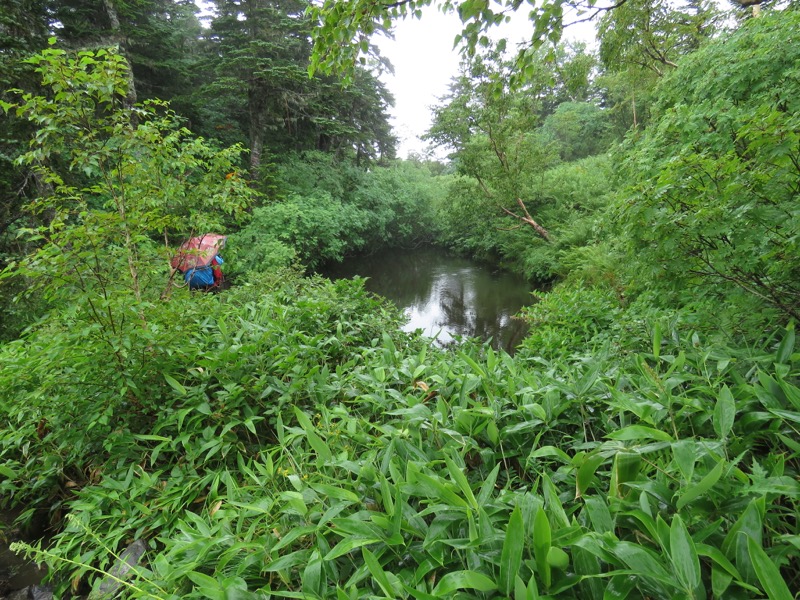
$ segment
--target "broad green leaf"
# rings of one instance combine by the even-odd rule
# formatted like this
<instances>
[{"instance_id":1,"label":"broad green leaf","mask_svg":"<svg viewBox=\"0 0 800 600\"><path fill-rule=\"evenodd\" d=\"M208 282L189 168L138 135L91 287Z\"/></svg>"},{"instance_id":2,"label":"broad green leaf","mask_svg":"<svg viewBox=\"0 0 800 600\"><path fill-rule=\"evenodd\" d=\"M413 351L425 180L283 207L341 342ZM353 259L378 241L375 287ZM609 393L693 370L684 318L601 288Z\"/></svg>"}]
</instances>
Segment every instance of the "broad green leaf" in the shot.
<instances>
[{"instance_id":1,"label":"broad green leaf","mask_svg":"<svg viewBox=\"0 0 800 600\"><path fill-rule=\"evenodd\" d=\"M495 467L486 478L477 497L477 501L480 506L484 506L494 492L495 485L501 465L499 461L495 466Z\"/></svg>"},{"instance_id":2,"label":"broad green leaf","mask_svg":"<svg viewBox=\"0 0 800 600\"><path fill-rule=\"evenodd\" d=\"M611 577L604 591L603 600L626 600L636 585L637 579L629 575L616 575Z\"/></svg>"},{"instance_id":3,"label":"broad green leaf","mask_svg":"<svg viewBox=\"0 0 800 600\"><path fill-rule=\"evenodd\" d=\"M788 328L785 335L780 344L776 353L776 360L778 363L789 364L795 344L795 339L794 322L792 322Z\"/></svg>"},{"instance_id":4,"label":"broad green leaf","mask_svg":"<svg viewBox=\"0 0 800 600\"><path fill-rule=\"evenodd\" d=\"M365 538L353 536L349 536L340 541L333 549L325 555L324 560L326 561L335 559L348 553L357 548L371 544L380 542L381 538Z\"/></svg>"},{"instance_id":5,"label":"broad green leaf","mask_svg":"<svg viewBox=\"0 0 800 600\"><path fill-rule=\"evenodd\" d=\"M605 533L612 532L614 528L614 522L605 499L599 495L595 495L584 498L585 508L593 529L599 533Z\"/></svg>"},{"instance_id":6,"label":"broad green leaf","mask_svg":"<svg viewBox=\"0 0 800 600\"><path fill-rule=\"evenodd\" d=\"M364 546L362 546L362 555L367 566L374 579L388 598L395 598L395 593L385 571L383 569L375 555Z\"/></svg>"},{"instance_id":7,"label":"broad green leaf","mask_svg":"<svg viewBox=\"0 0 800 600\"><path fill-rule=\"evenodd\" d=\"M295 406L294 411L299 423L304 431L310 445L316 454L320 462L328 462L333 458L329 447L317 434L313 425L308 417L299 407Z\"/></svg>"},{"instance_id":8,"label":"broad green leaf","mask_svg":"<svg viewBox=\"0 0 800 600\"><path fill-rule=\"evenodd\" d=\"M657 321L654 326L652 345L653 351L653 355L657 361L660 357L660 353L662 338L661 324Z\"/></svg>"},{"instance_id":9,"label":"broad green leaf","mask_svg":"<svg viewBox=\"0 0 800 600\"><path fill-rule=\"evenodd\" d=\"M678 510L680 510L688 504L702 496L712 488L717 482L721 476L725 466L725 462L721 460L709 473L695 485L690 485L678 500L676 504Z\"/></svg>"},{"instance_id":10,"label":"broad green leaf","mask_svg":"<svg viewBox=\"0 0 800 600\"><path fill-rule=\"evenodd\" d=\"M544 509L540 507L537 512L534 519L533 540L534 538L534 556L540 578L545 587L549 589L551 582L551 570L547 560L548 553L551 545L551 528Z\"/></svg>"},{"instance_id":11,"label":"broad green leaf","mask_svg":"<svg viewBox=\"0 0 800 600\"><path fill-rule=\"evenodd\" d=\"M714 429L720 439L725 439L730 431L734 422L736 411L736 406L735 401L731 392L727 385L724 385L720 392L714 409L713 420Z\"/></svg>"},{"instance_id":12,"label":"broad green leaf","mask_svg":"<svg viewBox=\"0 0 800 600\"><path fill-rule=\"evenodd\" d=\"M185 387L179 382L167 373L162 373L163 376L166 382L182 396L187 395L187 391Z\"/></svg>"},{"instance_id":13,"label":"broad green leaf","mask_svg":"<svg viewBox=\"0 0 800 600\"><path fill-rule=\"evenodd\" d=\"M517 506L512 512L506 529L505 538L501 554L499 578L498 583L499 591L507 595L511 594L515 578L518 572L521 562L524 546L524 541L525 533L521 509Z\"/></svg>"},{"instance_id":14,"label":"broad green leaf","mask_svg":"<svg viewBox=\"0 0 800 600\"><path fill-rule=\"evenodd\" d=\"M726 571L714 564L712 567L711 581L712 587L712 593L715 598L723 598L723 595L730 585L733 579L733 577Z\"/></svg>"},{"instance_id":15,"label":"broad green leaf","mask_svg":"<svg viewBox=\"0 0 800 600\"><path fill-rule=\"evenodd\" d=\"M756 583L757 576L747 546L747 539L751 539L758 544L762 544L763 534L763 518L765 510L765 497L762 496L751 501L739 518L729 530L722 544L721 549L725 554L736 566L743 579L749 583Z\"/></svg>"},{"instance_id":16,"label":"broad green leaf","mask_svg":"<svg viewBox=\"0 0 800 600\"><path fill-rule=\"evenodd\" d=\"M570 523L558 494L558 491L547 474L542 474L542 481L545 503L554 527L557 529L569 527Z\"/></svg>"},{"instance_id":17,"label":"broad green leaf","mask_svg":"<svg viewBox=\"0 0 800 600\"><path fill-rule=\"evenodd\" d=\"M790 591L778 568L757 542L747 535L747 548L754 569L760 583L769 600L794 600L794 596Z\"/></svg>"},{"instance_id":18,"label":"broad green leaf","mask_svg":"<svg viewBox=\"0 0 800 600\"><path fill-rule=\"evenodd\" d=\"M444 575L434 589L432 595L441 597L460 589L474 589L483 592L489 592L497 589L496 583L486 576L478 572L470 570L463 570L448 573Z\"/></svg>"},{"instance_id":19,"label":"broad green leaf","mask_svg":"<svg viewBox=\"0 0 800 600\"><path fill-rule=\"evenodd\" d=\"M310 483L309 487L327 497L353 503L358 503L362 500L354 493L347 489L322 483Z\"/></svg>"},{"instance_id":20,"label":"broad green leaf","mask_svg":"<svg viewBox=\"0 0 800 600\"><path fill-rule=\"evenodd\" d=\"M576 499L581 498L593 480L596 469L607 459L598 453L585 459L579 468L576 477Z\"/></svg>"},{"instance_id":21,"label":"broad green leaf","mask_svg":"<svg viewBox=\"0 0 800 600\"><path fill-rule=\"evenodd\" d=\"M307 564L311 550L305 549L281 556L269 563L261 567L264 571L271 572L279 571L301 565Z\"/></svg>"},{"instance_id":22,"label":"broad green leaf","mask_svg":"<svg viewBox=\"0 0 800 600\"><path fill-rule=\"evenodd\" d=\"M465 353L460 351L457 356L462 359L477 375L483 379L487 377L486 373L477 362Z\"/></svg>"},{"instance_id":23,"label":"broad green leaf","mask_svg":"<svg viewBox=\"0 0 800 600\"><path fill-rule=\"evenodd\" d=\"M653 439L661 441L673 441L673 438L666 432L652 428L640 425L632 425L605 435L609 439L626 441L635 440L640 440Z\"/></svg>"},{"instance_id":24,"label":"broad green leaf","mask_svg":"<svg viewBox=\"0 0 800 600\"><path fill-rule=\"evenodd\" d=\"M697 443L693 440L680 440L672 444L673 457L684 479L687 483L691 483L694 472L695 464L697 458Z\"/></svg>"},{"instance_id":25,"label":"broad green leaf","mask_svg":"<svg viewBox=\"0 0 800 600\"><path fill-rule=\"evenodd\" d=\"M633 571L637 573L642 577L651 581L654 585L658 585L660 588L671 589L675 587L674 577L655 556L654 554L637 544L622 541L612 545L612 552L627 565ZM670 597L672 594L661 594L665 597Z\"/></svg>"},{"instance_id":26,"label":"broad green leaf","mask_svg":"<svg viewBox=\"0 0 800 600\"><path fill-rule=\"evenodd\" d=\"M2 475L10 479L14 479L17 475L16 471L10 468L3 465L0 465L0 475Z\"/></svg>"},{"instance_id":27,"label":"broad green leaf","mask_svg":"<svg viewBox=\"0 0 800 600\"><path fill-rule=\"evenodd\" d=\"M445 456L445 459L448 470L452 478L458 486L464 496L474 510L477 510L479 506L467 479L463 472L453 460L449 457Z\"/></svg>"},{"instance_id":28,"label":"broad green leaf","mask_svg":"<svg viewBox=\"0 0 800 600\"><path fill-rule=\"evenodd\" d=\"M684 589L690 596L694 596L701 582L700 564L694 543L680 516L675 514L670 527L670 558L675 572Z\"/></svg>"}]
</instances>

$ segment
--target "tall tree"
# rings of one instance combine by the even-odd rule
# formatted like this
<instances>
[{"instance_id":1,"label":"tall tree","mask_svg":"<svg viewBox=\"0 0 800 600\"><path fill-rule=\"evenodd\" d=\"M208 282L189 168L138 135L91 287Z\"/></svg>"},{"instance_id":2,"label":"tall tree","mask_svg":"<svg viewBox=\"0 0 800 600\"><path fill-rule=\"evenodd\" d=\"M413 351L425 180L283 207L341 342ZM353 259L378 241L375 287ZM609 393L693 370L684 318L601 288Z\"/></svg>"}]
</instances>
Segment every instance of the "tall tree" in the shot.
<instances>
[{"instance_id":1,"label":"tall tree","mask_svg":"<svg viewBox=\"0 0 800 600\"><path fill-rule=\"evenodd\" d=\"M478 55L463 63L462 72L451 87L451 92L445 103L434 110L434 123L426 137L438 145L454 149L453 156L461 172L475 181L485 197L499 210L529 226L544 240L551 241L551 234L535 217L537 205L536 198L525 198L524 194L532 189L531 181L558 160L557 146L539 132L545 101L552 81L549 69L540 68L524 89L512 90L509 86L509 75L515 67L515 62L503 58L500 51L496 50L483 55Z\"/></svg>"},{"instance_id":2,"label":"tall tree","mask_svg":"<svg viewBox=\"0 0 800 600\"><path fill-rule=\"evenodd\" d=\"M685 59L661 84L654 122L642 135L630 140L631 150L624 164L623 178L630 183L629 194L622 209L636 255L650 258L644 265L652 270L652 285L680 294L721 293L730 299L732 290L744 291L762 308L775 307L788 316L800 319L800 217L797 209L800 198L800 46L795 43L800 21L797 11L785 11L750 20L736 33L711 43Z\"/></svg>"},{"instance_id":3,"label":"tall tree","mask_svg":"<svg viewBox=\"0 0 800 600\"><path fill-rule=\"evenodd\" d=\"M696 50L716 33L719 12L712 3L702 0L694 0L681 4L659 0L627 0L622 6L604 15L598 24L598 37L600 41L599 57L605 73L602 83L605 89L606 104L620 117L621 128L637 127L647 122L654 89L660 78L676 67L679 59Z\"/></svg>"},{"instance_id":4,"label":"tall tree","mask_svg":"<svg viewBox=\"0 0 800 600\"><path fill-rule=\"evenodd\" d=\"M304 14L306 4L297 0L214 0L215 15L211 22L207 37L208 68L213 74L214 78L205 91L220 98L238 97L230 112L218 106L225 118L239 120L239 126L249 137L250 170L255 176L261 168L265 137L269 132L281 130L303 102L304 86L308 76L306 69L310 48Z\"/></svg>"},{"instance_id":5,"label":"tall tree","mask_svg":"<svg viewBox=\"0 0 800 600\"><path fill-rule=\"evenodd\" d=\"M194 3L187 0L135 0L128 2L117 0L50 0L52 7L52 26L63 45L73 48L88 48L113 45L118 46L131 65L128 97L131 105L140 97L169 99L182 93L188 84L188 67L201 30L196 14L198 10Z\"/></svg>"},{"instance_id":6,"label":"tall tree","mask_svg":"<svg viewBox=\"0 0 800 600\"><path fill-rule=\"evenodd\" d=\"M387 107L393 100L378 79L362 69L348 88L332 77L309 77L308 68L311 52L311 23L306 14L307 3L297 0L215 0L216 9L207 36L205 71L213 76L205 85L203 95L207 100L205 114L215 133L246 138L250 151L250 170L255 176L269 155L290 151L319 149L353 156L359 161L393 156L395 143L388 123Z\"/></svg>"},{"instance_id":7,"label":"tall tree","mask_svg":"<svg viewBox=\"0 0 800 600\"><path fill-rule=\"evenodd\" d=\"M9 90L13 88L34 91L37 86L31 65L21 61L45 46L49 28L46 0L15 0L6 2L0 16L0 100L11 101ZM26 142L31 132L29 124L8 114L0 123L0 270L4 265L6 253L12 253L12 236L5 237L7 232L25 216L23 209L26 197L35 194L35 180L29 172L14 165L16 158L25 151Z\"/></svg>"}]
</instances>

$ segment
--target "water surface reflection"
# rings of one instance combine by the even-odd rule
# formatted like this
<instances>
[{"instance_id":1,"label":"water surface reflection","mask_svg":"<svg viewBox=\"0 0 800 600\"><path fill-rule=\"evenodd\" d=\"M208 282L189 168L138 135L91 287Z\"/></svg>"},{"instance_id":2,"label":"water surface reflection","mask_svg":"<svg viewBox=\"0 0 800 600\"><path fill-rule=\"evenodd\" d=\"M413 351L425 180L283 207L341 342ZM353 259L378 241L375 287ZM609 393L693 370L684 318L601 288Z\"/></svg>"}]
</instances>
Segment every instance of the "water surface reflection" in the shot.
<instances>
[{"instance_id":1,"label":"water surface reflection","mask_svg":"<svg viewBox=\"0 0 800 600\"><path fill-rule=\"evenodd\" d=\"M436 338L442 343L449 343L457 336L491 338L495 347L502 347L510 351L520 342L526 331L525 324L513 317L522 306L530 304L532 288L524 279L485 266L463 258L451 256L435 247L415 250L395 250L375 255L350 259L339 265L333 265L322 274L334 279L350 278L356 275L368 278L367 289L391 300L407 314L409 320L403 329L407 331L422 330L425 335Z\"/></svg>"}]
</instances>

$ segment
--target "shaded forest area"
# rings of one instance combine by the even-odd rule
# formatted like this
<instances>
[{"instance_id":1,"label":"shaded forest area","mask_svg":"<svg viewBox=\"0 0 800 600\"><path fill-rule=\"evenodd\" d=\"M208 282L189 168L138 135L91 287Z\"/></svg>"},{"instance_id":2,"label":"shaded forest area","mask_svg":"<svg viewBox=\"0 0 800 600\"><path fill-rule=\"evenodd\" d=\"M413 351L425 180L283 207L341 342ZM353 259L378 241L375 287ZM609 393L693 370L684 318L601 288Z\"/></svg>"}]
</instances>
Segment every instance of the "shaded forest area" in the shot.
<instances>
[{"instance_id":1,"label":"shaded forest area","mask_svg":"<svg viewBox=\"0 0 800 600\"><path fill-rule=\"evenodd\" d=\"M533 12L536 39L516 49L486 34L508 12L531 10L524 2L443 1L463 22L461 71L436 109L427 140L449 152L449 160L397 159L387 111L392 100L377 76L386 65L369 38L403 16L423 18L434 2L214 2L205 28L193 4L167 1L12 0L0 21L0 162L0 508L19 510L18 526L44 522L51 537L46 547L13 546L45 563L57 598L95 594L121 552L138 539L148 548L120 592L129 598L514 598L794 598L800 589L800 377L794 325L800 313L800 43L796 3L738 7L631 0L614 7L584 7L597 23L598 49L560 42L568 3L550 2ZM513 357L476 339L442 350L420 335L400 332L398 309L364 291L361 281L330 281L312 274L320 266L352 254L428 243L512 270L549 287L521 315L531 330ZM192 294L170 280L169 258L182 239L209 230L229 235L224 260L235 285L219 294Z\"/></svg>"}]
</instances>

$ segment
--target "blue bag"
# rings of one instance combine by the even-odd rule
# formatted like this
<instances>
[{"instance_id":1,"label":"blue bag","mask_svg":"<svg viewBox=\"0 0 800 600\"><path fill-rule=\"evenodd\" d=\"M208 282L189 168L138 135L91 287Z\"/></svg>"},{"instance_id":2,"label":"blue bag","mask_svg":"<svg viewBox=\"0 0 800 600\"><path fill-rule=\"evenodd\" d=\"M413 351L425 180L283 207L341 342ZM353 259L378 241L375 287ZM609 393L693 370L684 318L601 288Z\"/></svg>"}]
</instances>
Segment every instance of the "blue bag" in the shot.
<instances>
[{"instance_id":1,"label":"blue bag","mask_svg":"<svg viewBox=\"0 0 800 600\"><path fill-rule=\"evenodd\" d=\"M205 289L213 286L214 280L212 270L210 266L193 268L184 273L184 278L191 290L201 289Z\"/></svg>"}]
</instances>

